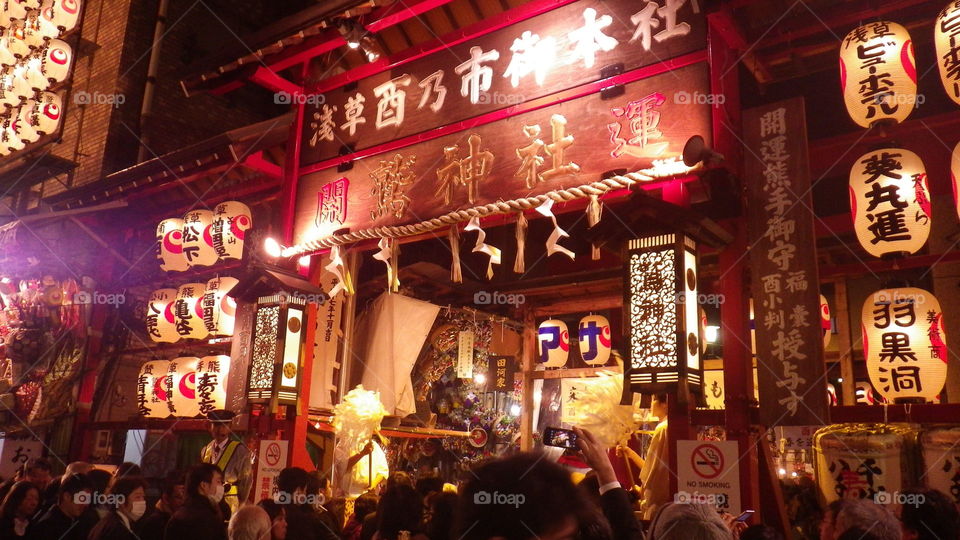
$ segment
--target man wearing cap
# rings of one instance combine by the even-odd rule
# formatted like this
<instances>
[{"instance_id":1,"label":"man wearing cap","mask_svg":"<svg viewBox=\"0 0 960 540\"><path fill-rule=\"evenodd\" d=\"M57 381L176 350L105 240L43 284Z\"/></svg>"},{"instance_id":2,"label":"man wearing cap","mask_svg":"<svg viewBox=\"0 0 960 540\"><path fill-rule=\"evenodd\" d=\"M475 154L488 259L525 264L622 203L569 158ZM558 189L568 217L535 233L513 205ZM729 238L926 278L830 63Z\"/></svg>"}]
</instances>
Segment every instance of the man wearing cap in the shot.
<instances>
[{"instance_id":1,"label":"man wearing cap","mask_svg":"<svg viewBox=\"0 0 960 540\"><path fill-rule=\"evenodd\" d=\"M201 450L201 462L217 465L223 473L225 485L223 501L228 505L232 514L236 512L241 502L245 502L249 493L252 465L250 452L242 442L230 438L231 431L229 425L235 415L232 411L224 410L213 410L206 416L210 422L210 430L213 440Z\"/></svg>"}]
</instances>

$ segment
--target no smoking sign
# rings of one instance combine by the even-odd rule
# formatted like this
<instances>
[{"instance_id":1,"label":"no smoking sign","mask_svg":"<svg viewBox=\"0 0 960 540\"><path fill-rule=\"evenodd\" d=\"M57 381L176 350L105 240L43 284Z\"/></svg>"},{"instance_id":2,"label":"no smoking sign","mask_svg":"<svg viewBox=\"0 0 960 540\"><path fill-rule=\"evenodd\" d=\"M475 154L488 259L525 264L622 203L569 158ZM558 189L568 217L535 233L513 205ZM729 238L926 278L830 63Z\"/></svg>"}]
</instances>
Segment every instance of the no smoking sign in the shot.
<instances>
[{"instance_id":1,"label":"no smoking sign","mask_svg":"<svg viewBox=\"0 0 960 540\"><path fill-rule=\"evenodd\" d=\"M737 441L718 441L678 440L677 444L678 480L678 491L675 495L676 502L702 502L714 505L719 509L737 515L741 510L739 472L739 447Z\"/></svg>"}]
</instances>

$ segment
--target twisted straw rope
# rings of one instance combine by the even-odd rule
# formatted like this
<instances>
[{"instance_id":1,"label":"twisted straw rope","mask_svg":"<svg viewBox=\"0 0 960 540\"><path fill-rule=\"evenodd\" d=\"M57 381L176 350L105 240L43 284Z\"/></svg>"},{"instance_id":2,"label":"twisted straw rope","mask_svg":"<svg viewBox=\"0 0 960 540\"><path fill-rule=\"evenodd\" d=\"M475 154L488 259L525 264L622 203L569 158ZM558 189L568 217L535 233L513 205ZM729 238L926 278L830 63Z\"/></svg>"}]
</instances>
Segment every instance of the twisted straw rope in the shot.
<instances>
[{"instance_id":1,"label":"twisted straw rope","mask_svg":"<svg viewBox=\"0 0 960 540\"><path fill-rule=\"evenodd\" d=\"M628 188L635 184L676 176L677 174L660 175L649 169L615 176L575 187L551 191L535 196L505 201L500 201L449 212L438 217L416 223L405 225L375 227L338 235L332 235L316 240L309 241L287 248L282 252L285 258L314 252L337 245L344 245L368 239L393 238L412 236L439 229L477 217L481 217L527 210L538 207L549 198L557 202L565 202L594 195L600 195L617 189ZM699 167L693 167L689 172Z\"/></svg>"}]
</instances>

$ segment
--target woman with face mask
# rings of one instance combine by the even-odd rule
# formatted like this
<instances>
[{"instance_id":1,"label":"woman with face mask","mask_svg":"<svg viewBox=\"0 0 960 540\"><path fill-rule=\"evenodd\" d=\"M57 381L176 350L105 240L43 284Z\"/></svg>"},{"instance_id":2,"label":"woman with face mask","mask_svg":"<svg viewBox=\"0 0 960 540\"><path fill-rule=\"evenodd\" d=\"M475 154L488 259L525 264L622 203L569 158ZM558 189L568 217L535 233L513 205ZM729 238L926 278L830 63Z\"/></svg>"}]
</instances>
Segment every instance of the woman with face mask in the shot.
<instances>
[{"instance_id":1,"label":"woman with face mask","mask_svg":"<svg viewBox=\"0 0 960 540\"><path fill-rule=\"evenodd\" d=\"M225 492L222 472L215 464L201 463L191 468L187 474L186 485L186 501L173 515L167 524L164 535L164 540L227 540L227 531L220 505Z\"/></svg>"},{"instance_id":2,"label":"woman with face mask","mask_svg":"<svg viewBox=\"0 0 960 540\"><path fill-rule=\"evenodd\" d=\"M89 540L138 540L139 536L135 533L137 521L142 518L146 510L145 488L147 484L139 477L127 476L116 478L103 496L110 510L97 524L90 533Z\"/></svg>"}]
</instances>

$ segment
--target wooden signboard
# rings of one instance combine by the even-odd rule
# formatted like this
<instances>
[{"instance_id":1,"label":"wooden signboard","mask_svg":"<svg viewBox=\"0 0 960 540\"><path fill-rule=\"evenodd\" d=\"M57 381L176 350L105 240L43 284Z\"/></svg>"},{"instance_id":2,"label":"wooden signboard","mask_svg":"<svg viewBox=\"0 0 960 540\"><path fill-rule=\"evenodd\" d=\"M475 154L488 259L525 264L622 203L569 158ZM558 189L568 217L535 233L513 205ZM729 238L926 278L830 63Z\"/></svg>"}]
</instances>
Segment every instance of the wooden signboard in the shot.
<instances>
[{"instance_id":1,"label":"wooden signboard","mask_svg":"<svg viewBox=\"0 0 960 540\"><path fill-rule=\"evenodd\" d=\"M657 160L676 160L689 136L701 135L709 140L711 131L711 105L687 99L693 93L708 93L709 77L707 64L701 62L646 78L643 69L621 75L623 93L606 99L597 91L484 125L359 160L345 173L330 168L300 178L295 226L295 243L301 243L323 237L344 226L354 231L369 227L420 222L456 209L527 196L598 181L604 172L619 169L634 171L649 167Z\"/></svg>"},{"instance_id":2,"label":"wooden signboard","mask_svg":"<svg viewBox=\"0 0 960 540\"><path fill-rule=\"evenodd\" d=\"M660 0L637 2L630 0L580 0L465 41L455 34L442 37L449 47L346 86L312 96L305 113L301 163L306 165L337 157L346 146L355 151L556 93L563 90L706 48L706 20L698 0ZM621 69L604 72L604 68L619 64Z\"/></svg>"},{"instance_id":3,"label":"wooden signboard","mask_svg":"<svg viewBox=\"0 0 960 540\"><path fill-rule=\"evenodd\" d=\"M745 154L750 246L752 293L754 301L761 420L767 425L821 425L829 422L824 374L823 341L819 318L819 287L803 98L795 98L743 111L743 127L747 150Z\"/></svg>"}]
</instances>

